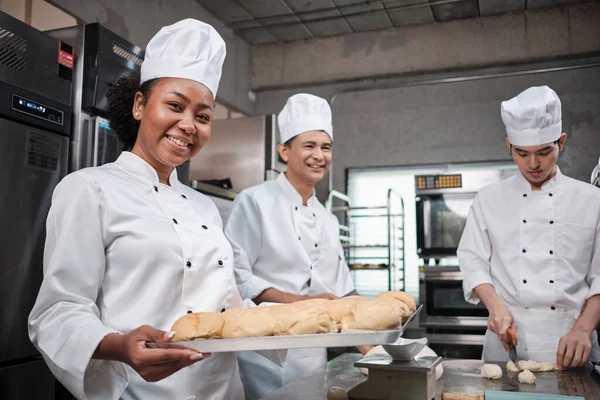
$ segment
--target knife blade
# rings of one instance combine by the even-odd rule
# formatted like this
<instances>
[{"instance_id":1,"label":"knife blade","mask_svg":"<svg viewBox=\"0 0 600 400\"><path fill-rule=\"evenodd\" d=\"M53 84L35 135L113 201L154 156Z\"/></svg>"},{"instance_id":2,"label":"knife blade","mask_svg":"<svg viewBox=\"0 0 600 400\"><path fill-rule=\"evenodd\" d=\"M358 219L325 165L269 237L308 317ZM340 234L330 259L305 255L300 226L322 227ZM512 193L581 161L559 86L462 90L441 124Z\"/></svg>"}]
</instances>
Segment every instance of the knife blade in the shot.
<instances>
[{"instance_id":1,"label":"knife blade","mask_svg":"<svg viewBox=\"0 0 600 400\"><path fill-rule=\"evenodd\" d=\"M517 349L516 351L516 345L518 344L516 334L511 328L508 328L506 332L508 340L509 354L509 359L515 363L516 365L518 361Z\"/></svg>"}]
</instances>

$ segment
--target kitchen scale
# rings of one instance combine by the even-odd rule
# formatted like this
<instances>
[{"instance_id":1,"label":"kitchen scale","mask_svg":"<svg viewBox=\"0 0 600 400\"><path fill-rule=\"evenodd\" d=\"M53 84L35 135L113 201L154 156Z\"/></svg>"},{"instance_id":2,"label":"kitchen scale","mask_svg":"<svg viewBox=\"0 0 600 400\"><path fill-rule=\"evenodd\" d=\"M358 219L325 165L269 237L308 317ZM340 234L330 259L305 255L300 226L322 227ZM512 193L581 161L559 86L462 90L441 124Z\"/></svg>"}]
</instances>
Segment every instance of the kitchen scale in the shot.
<instances>
[{"instance_id":1,"label":"kitchen scale","mask_svg":"<svg viewBox=\"0 0 600 400\"><path fill-rule=\"evenodd\" d=\"M388 354L374 354L365 357L355 362L354 366L369 369L368 380L352 388L348 393L349 398L353 400L389 400L401 398L416 400L431 400L435 396L437 383L435 369L442 361L442 357L419 357L407 361L395 360Z\"/></svg>"}]
</instances>

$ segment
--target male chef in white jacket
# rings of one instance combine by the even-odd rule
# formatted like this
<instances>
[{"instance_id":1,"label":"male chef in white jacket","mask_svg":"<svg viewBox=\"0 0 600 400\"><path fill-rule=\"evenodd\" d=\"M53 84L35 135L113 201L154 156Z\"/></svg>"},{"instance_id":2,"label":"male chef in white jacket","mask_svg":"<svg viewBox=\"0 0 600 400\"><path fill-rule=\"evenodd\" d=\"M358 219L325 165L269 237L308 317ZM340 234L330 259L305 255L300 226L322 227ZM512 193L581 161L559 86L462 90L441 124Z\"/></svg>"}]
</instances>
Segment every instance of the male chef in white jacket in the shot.
<instances>
[{"instance_id":1,"label":"male chef in white jacket","mask_svg":"<svg viewBox=\"0 0 600 400\"><path fill-rule=\"evenodd\" d=\"M595 329L600 319L600 190L589 184L564 176L556 164L568 136L562 131L561 104L556 93L547 86L530 88L501 104L501 114L508 135L506 142L512 157L521 172L514 176L488 186L478 193L472 205L457 253L460 267L464 277L463 286L466 300L475 304L482 300L490 314L484 342L483 359L487 361L506 361L507 327L516 330L518 342L517 350L519 359L530 359L538 361L556 361L559 368L575 367L590 360L600 360L600 351Z\"/></svg>"},{"instance_id":2,"label":"male chef in white jacket","mask_svg":"<svg viewBox=\"0 0 600 400\"><path fill-rule=\"evenodd\" d=\"M236 197L225 232L234 250L234 268L238 288L243 298L253 299L257 304L264 302L289 303L311 298L333 299L355 291L351 276L345 261L339 235L339 221L315 198L315 185L326 176L332 161L332 119L330 107L324 99L308 94L297 94L289 98L278 118L281 140L278 146L279 154L287 164L287 170L275 180L266 182L243 191ZM240 369L248 400L261 397L289 382L306 375L326 363L326 348L290 349L284 368L270 364L261 356L245 353L238 355Z\"/></svg>"}]
</instances>

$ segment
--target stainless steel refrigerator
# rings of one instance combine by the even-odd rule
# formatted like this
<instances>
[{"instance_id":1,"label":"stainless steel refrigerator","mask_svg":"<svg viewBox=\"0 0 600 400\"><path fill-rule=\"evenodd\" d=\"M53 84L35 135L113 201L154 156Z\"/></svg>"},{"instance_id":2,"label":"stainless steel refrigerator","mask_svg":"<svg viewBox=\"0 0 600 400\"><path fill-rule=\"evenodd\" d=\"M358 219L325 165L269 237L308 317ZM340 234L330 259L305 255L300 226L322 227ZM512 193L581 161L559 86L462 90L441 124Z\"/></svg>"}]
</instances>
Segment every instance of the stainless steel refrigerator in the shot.
<instances>
[{"instance_id":1,"label":"stainless steel refrigerator","mask_svg":"<svg viewBox=\"0 0 600 400\"><path fill-rule=\"evenodd\" d=\"M69 135L71 124L71 90L73 49L66 45L0 11L0 283L0 397L4 399L54 399L55 380L40 355L28 339L27 319L38 293L41 282L46 219L55 186L67 172Z\"/></svg>"}]
</instances>

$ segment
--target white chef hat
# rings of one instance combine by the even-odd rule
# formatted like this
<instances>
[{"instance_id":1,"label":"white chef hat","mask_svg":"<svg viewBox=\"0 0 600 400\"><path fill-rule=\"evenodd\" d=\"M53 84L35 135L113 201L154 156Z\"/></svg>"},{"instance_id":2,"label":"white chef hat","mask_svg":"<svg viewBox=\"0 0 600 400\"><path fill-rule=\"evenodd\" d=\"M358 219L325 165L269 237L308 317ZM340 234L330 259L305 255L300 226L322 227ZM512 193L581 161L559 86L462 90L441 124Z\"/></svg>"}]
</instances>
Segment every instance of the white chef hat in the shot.
<instances>
[{"instance_id":1,"label":"white chef hat","mask_svg":"<svg viewBox=\"0 0 600 400\"><path fill-rule=\"evenodd\" d=\"M226 46L224 41L215 29L210 25L194 19L184 19L172 25L163 27L149 42L146 49L144 62L141 67L141 83L152 79L165 77L190 79L201 83L211 91L214 98L216 96L226 52Z\"/></svg>"},{"instance_id":2,"label":"white chef hat","mask_svg":"<svg viewBox=\"0 0 600 400\"><path fill-rule=\"evenodd\" d=\"M317 130L324 130L333 140L332 117L330 106L325 99L309 94L301 93L292 96L288 99L284 107L278 116L278 122L281 138L281 143L285 143L292 138L302 133Z\"/></svg>"},{"instance_id":3,"label":"white chef hat","mask_svg":"<svg viewBox=\"0 0 600 400\"><path fill-rule=\"evenodd\" d=\"M511 99L501 103L501 116L505 125L510 144L517 146L535 146L553 142L560 138L562 131L561 104L560 100L555 92L547 86L529 88Z\"/></svg>"}]
</instances>

